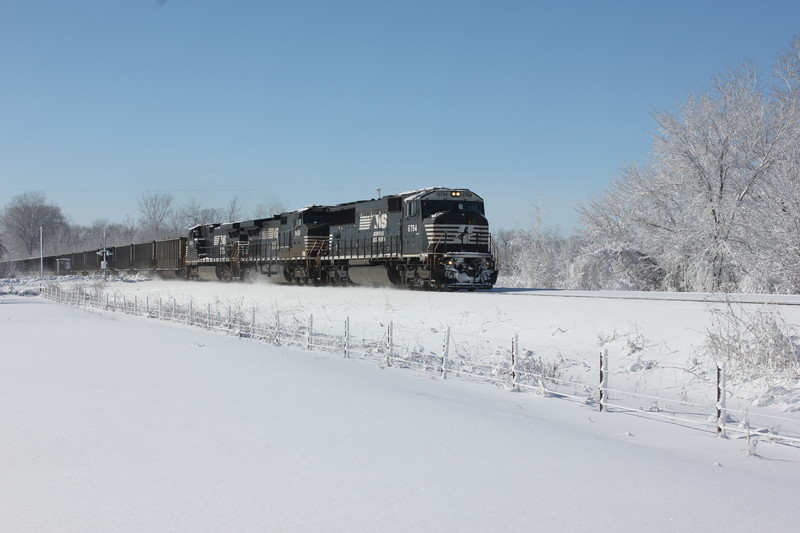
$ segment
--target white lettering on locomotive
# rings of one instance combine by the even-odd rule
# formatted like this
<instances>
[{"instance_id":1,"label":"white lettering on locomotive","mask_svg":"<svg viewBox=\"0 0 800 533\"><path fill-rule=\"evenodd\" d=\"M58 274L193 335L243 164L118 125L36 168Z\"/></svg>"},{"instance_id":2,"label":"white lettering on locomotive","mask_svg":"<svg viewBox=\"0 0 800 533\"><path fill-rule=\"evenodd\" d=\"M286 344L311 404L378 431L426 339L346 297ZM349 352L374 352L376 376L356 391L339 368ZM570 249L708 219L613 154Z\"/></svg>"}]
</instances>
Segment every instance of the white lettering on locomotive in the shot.
<instances>
[{"instance_id":1,"label":"white lettering on locomotive","mask_svg":"<svg viewBox=\"0 0 800 533\"><path fill-rule=\"evenodd\" d=\"M380 213L376 214L362 214L359 218L359 231L368 231L372 229L384 229L387 227L388 217L387 213Z\"/></svg>"}]
</instances>

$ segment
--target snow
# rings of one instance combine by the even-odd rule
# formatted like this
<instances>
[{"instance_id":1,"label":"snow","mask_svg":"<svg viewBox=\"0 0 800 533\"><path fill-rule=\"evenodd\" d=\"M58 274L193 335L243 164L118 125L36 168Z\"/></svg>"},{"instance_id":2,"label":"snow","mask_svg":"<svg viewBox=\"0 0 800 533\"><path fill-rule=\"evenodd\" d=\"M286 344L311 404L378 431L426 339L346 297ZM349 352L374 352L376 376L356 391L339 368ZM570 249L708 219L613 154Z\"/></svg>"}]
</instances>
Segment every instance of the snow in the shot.
<instances>
[{"instance_id":1,"label":"snow","mask_svg":"<svg viewBox=\"0 0 800 533\"><path fill-rule=\"evenodd\" d=\"M29 294L39 281L0 281L0 320L3 336L0 364L0 519L5 531L480 531L546 530L585 531L792 530L800 476L799 448L761 440L755 456L748 456L745 438L717 439L710 427L695 427L619 412L599 413L596 406L459 379L436 379L437 374L376 365L373 360L345 359L338 354L302 350L220 334L199 328L105 310L57 304ZM683 388L696 401L705 401L707 362L686 363L698 354L711 303L684 301L623 300L594 297L563 298L547 292L498 290L484 293L426 293L386 289L293 287L265 284L196 283L129 278L106 281L77 279L59 281L141 301L192 300L198 306L256 308L260 317L280 313L286 323L313 315L317 331L334 328L349 316L356 335L380 334L387 320L395 323L397 345L441 343L443 328L451 326L454 352L490 360L504 354L493 347L518 334L524 350L547 359L560 357L568 372L588 382L595 377L599 349L611 353L611 387L637 388L659 396ZM800 323L800 299L780 305L789 323ZM797 391L791 387L770 412L783 416Z\"/></svg>"}]
</instances>

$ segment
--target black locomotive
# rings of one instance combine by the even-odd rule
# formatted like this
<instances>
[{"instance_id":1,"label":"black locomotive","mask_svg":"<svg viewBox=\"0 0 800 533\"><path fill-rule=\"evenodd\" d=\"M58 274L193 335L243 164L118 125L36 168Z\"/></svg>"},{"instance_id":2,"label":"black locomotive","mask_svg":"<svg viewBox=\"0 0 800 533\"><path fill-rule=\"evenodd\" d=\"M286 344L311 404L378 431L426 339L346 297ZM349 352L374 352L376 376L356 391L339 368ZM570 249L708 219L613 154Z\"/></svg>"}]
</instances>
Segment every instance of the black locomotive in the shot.
<instances>
[{"instance_id":1,"label":"black locomotive","mask_svg":"<svg viewBox=\"0 0 800 533\"><path fill-rule=\"evenodd\" d=\"M239 280L266 277L287 283L329 285L373 285L388 284L423 289L490 289L496 282L497 272L482 198L469 190L434 187L375 199L328 206L315 205L268 218L228 223L202 224L191 228L187 237L112 248L110 256L101 250L44 258L53 271L84 273L105 269L120 272L156 271L162 274L193 279ZM39 258L21 261L21 269L39 271Z\"/></svg>"}]
</instances>

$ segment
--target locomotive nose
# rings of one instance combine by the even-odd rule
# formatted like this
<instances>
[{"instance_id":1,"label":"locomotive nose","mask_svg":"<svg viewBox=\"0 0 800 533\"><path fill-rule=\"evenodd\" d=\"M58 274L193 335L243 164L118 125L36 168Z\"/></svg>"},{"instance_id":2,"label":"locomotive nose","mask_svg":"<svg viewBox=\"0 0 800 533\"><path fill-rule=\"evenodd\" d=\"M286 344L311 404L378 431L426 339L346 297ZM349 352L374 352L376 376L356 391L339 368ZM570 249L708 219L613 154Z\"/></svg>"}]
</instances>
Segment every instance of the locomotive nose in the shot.
<instances>
[{"instance_id":1,"label":"locomotive nose","mask_svg":"<svg viewBox=\"0 0 800 533\"><path fill-rule=\"evenodd\" d=\"M441 212L437 213L432 216L432 222L435 224L448 224L471 225L488 225L487 219L482 215L476 212L470 212L454 209L455 210Z\"/></svg>"}]
</instances>

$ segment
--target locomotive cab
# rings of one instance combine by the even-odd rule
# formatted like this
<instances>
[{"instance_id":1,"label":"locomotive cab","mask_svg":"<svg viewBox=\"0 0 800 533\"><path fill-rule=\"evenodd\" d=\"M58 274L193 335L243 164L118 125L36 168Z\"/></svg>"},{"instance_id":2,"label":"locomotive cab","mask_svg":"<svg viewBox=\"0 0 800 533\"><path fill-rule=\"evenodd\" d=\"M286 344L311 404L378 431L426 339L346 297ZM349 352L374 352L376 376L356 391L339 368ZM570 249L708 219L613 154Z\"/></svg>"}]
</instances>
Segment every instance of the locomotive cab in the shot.
<instances>
[{"instance_id":1,"label":"locomotive cab","mask_svg":"<svg viewBox=\"0 0 800 533\"><path fill-rule=\"evenodd\" d=\"M421 257L425 257L432 284L445 289L490 289L496 281L497 275L491 249L490 235L482 198L467 189L439 189L423 191L406 199L406 242L416 246Z\"/></svg>"}]
</instances>

